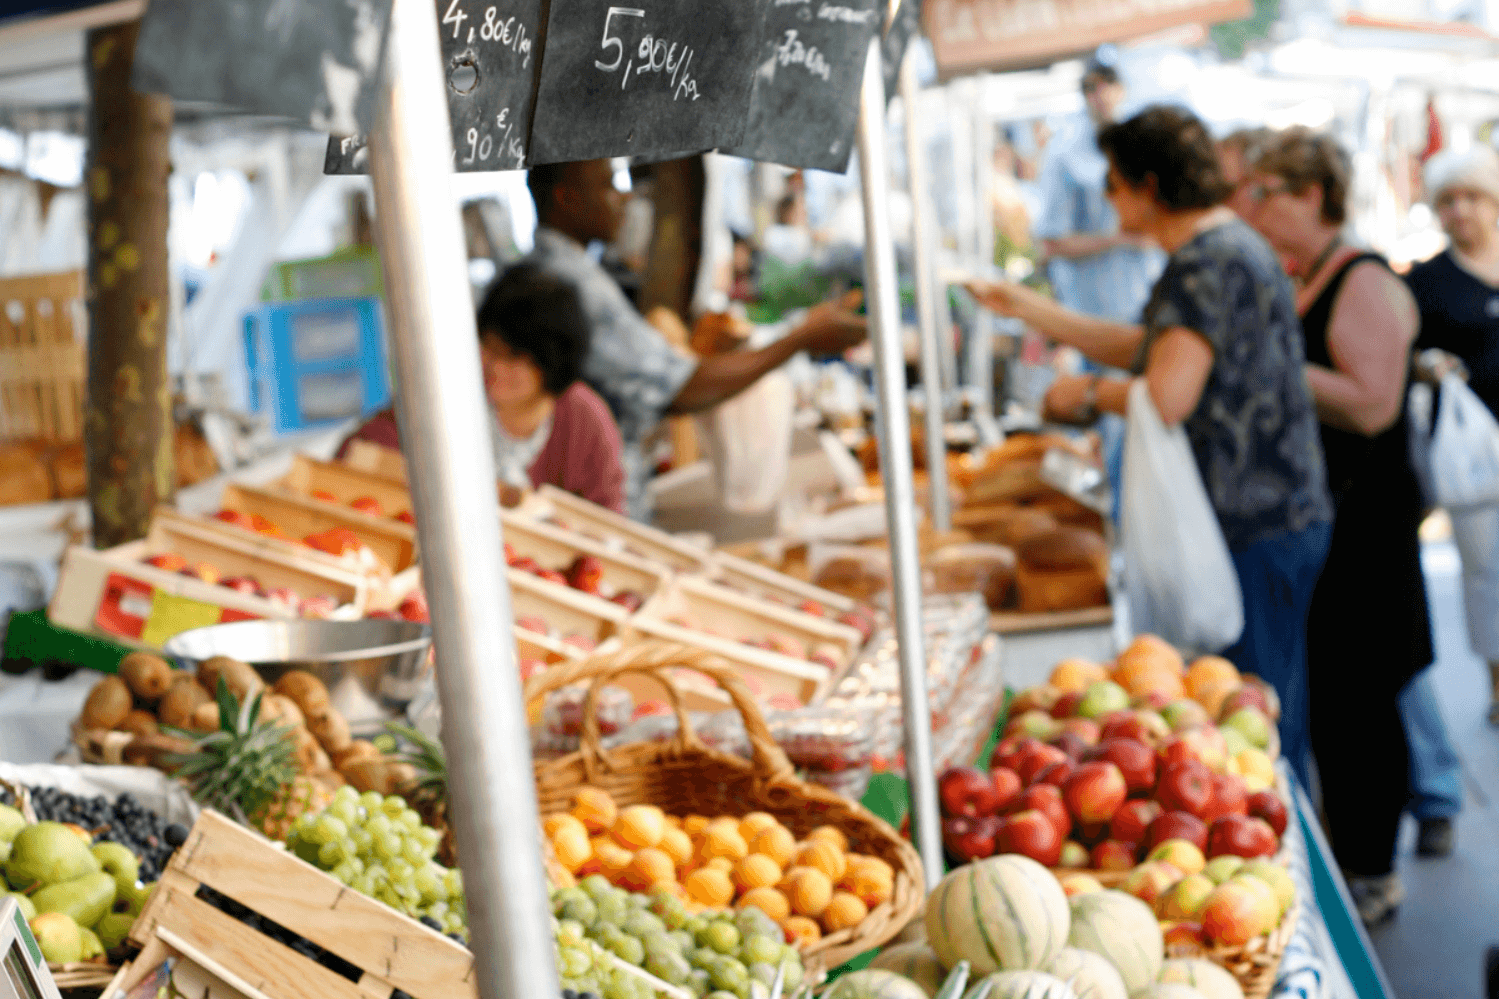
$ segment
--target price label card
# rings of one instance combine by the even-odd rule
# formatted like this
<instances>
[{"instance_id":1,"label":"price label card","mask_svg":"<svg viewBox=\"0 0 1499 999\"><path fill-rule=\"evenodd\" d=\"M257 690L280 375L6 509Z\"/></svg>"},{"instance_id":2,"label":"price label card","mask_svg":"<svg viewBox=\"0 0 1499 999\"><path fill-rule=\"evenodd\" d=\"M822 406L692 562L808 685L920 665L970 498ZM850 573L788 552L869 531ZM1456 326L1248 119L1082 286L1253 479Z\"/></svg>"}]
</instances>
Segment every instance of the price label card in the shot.
<instances>
[{"instance_id":1,"label":"price label card","mask_svg":"<svg viewBox=\"0 0 1499 999\"><path fill-rule=\"evenodd\" d=\"M534 163L563 162L613 156L648 156L737 144L743 136L759 36L768 0L623 0L551 0L531 141Z\"/></svg>"},{"instance_id":2,"label":"price label card","mask_svg":"<svg viewBox=\"0 0 1499 999\"><path fill-rule=\"evenodd\" d=\"M143 17L132 70L132 87L142 93L164 93L180 101L287 117L334 135L348 135L370 126L374 116L378 83L393 0L150 0Z\"/></svg>"},{"instance_id":3,"label":"price label card","mask_svg":"<svg viewBox=\"0 0 1499 999\"><path fill-rule=\"evenodd\" d=\"M855 139L859 91L872 37L884 27L885 4L879 0L772 0L761 38L760 60L756 72L744 142L722 151L788 166L845 172Z\"/></svg>"},{"instance_id":4,"label":"price label card","mask_svg":"<svg viewBox=\"0 0 1499 999\"><path fill-rule=\"evenodd\" d=\"M537 71L541 61L539 35L541 0L515 0L498 3L487 0L435 0L447 83L448 106L453 129L454 169L462 173L525 169L529 164L527 147ZM368 173L365 136L331 137L325 161L325 174Z\"/></svg>"}]
</instances>

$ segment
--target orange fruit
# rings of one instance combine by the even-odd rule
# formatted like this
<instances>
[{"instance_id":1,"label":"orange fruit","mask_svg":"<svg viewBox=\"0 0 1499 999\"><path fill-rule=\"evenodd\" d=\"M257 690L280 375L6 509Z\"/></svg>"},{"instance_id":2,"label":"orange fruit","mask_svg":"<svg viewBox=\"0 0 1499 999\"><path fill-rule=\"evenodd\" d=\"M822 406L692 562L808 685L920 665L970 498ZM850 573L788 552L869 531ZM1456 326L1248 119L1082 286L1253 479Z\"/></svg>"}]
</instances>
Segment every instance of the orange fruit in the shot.
<instances>
[{"instance_id":1,"label":"orange fruit","mask_svg":"<svg viewBox=\"0 0 1499 999\"><path fill-rule=\"evenodd\" d=\"M571 825L559 827L551 837L551 844L558 861L568 872L576 872L593 854L593 848L580 822Z\"/></svg>"},{"instance_id":2,"label":"orange fruit","mask_svg":"<svg viewBox=\"0 0 1499 999\"><path fill-rule=\"evenodd\" d=\"M612 835L625 847L634 850L656 847L660 843L666 827L661 809L648 805L633 805L621 810L611 830Z\"/></svg>"},{"instance_id":3,"label":"orange fruit","mask_svg":"<svg viewBox=\"0 0 1499 999\"><path fill-rule=\"evenodd\" d=\"M734 872L735 883L743 891L749 891L757 888L772 887L780 881L782 874L780 867L769 857L763 854L754 853L747 856L736 865Z\"/></svg>"},{"instance_id":4,"label":"orange fruit","mask_svg":"<svg viewBox=\"0 0 1499 999\"><path fill-rule=\"evenodd\" d=\"M690 873L685 881L684 886L690 899L706 906L719 907L727 905L733 899L733 886L726 872L706 867Z\"/></svg>"},{"instance_id":5,"label":"orange fruit","mask_svg":"<svg viewBox=\"0 0 1499 999\"><path fill-rule=\"evenodd\" d=\"M586 826L574 816L566 813L556 813L546 817L543 822L543 828L545 835L549 838L555 838L558 830L564 827L573 827L582 832L586 840L588 833Z\"/></svg>"},{"instance_id":6,"label":"orange fruit","mask_svg":"<svg viewBox=\"0 0 1499 999\"><path fill-rule=\"evenodd\" d=\"M800 915L811 917L820 916L830 903L833 892L831 879L820 870L808 867L793 868L793 873L784 882L786 895L793 911Z\"/></svg>"},{"instance_id":7,"label":"orange fruit","mask_svg":"<svg viewBox=\"0 0 1499 999\"><path fill-rule=\"evenodd\" d=\"M1178 675L1183 671L1185 665L1180 655L1173 646L1156 636L1147 634L1138 637L1118 658L1118 667L1120 672L1126 675L1131 668L1146 664L1158 665Z\"/></svg>"},{"instance_id":8,"label":"orange fruit","mask_svg":"<svg viewBox=\"0 0 1499 999\"><path fill-rule=\"evenodd\" d=\"M821 929L815 921L809 918L797 915L788 917L781 922L782 929L793 943L803 945L814 943L821 939Z\"/></svg>"},{"instance_id":9,"label":"orange fruit","mask_svg":"<svg viewBox=\"0 0 1499 999\"><path fill-rule=\"evenodd\" d=\"M764 812L752 812L741 819L738 825L738 831L747 843L752 843L757 835L766 829L771 828L780 824L774 817Z\"/></svg>"},{"instance_id":10,"label":"orange fruit","mask_svg":"<svg viewBox=\"0 0 1499 999\"><path fill-rule=\"evenodd\" d=\"M680 866L687 864L692 859L693 849L690 837L683 830L676 828L669 828L664 831L658 847L670 856L674 863Z\"/></svg>"},{"instance_id":11,"label":"orange fruit","mask_svg":"<svg viewBox=\"0 0 1499 999\"><path fill-rule=\"evenodd\" d=\"M618 814L618 808L610 795L600 789L585 785L575 794L573 808L571 814L582 822L591 834L608 831L614 824Z\"/></svg>"},{"instance_id":12,"label":"orange fruit","mask_svg":"<svg viewBox=\"0 0 1499 999\"><path fill-rule=\"evenodd\" d=\"M855 895L845 892L835 892L822 915L822 928L830 934L856 926L866 918L869 910L863 901Z\"/></svg>"},{"instance_id":13,"label":"orange fruit","mask_svg":"<svg viewBox=\"0 0 1499 999\"><path fill-rule=\"evenodd\" d=\"M848 864L846 856L827 836L816 839L812 839L803 844L797 855L796 863L800 866L812 867L819 870L827 876L830 882L835 882L846 873Z\"/></svg>"},{"instance_id":14,"label":"orange fruit","mask_svg":"<svg viewBox=\"0 0 1499 999\"><path fill-rule=\"evenodd\" d=\"M1071 658L1062 661L1055 666L1048 681L1049 685L1065 693L1083 693L1092 683L1107 679L1107 673L1101 666L1081 659Z\"/></svg>"},{"instance_id":15,"label":"orange fruit","mask_svg":"<svg viewBox=\"0 0 1499 999\"><path fill-rule=\"evenodd\" d=\"M672 858L662 850L653 848L645 848L636 852L632 860L629 870L632 880L642 888L636 890L642 890L659 881L669 881L674 880L676 872Z\"/></svg>"},{"instance_id":16,"label":"orange fruit","mask_svg":"<svg viewBox=\"0 0 1499 999\"><path fill-rule=\"evenodd\" d=\"M806 838L809 841L819 839L826 839L835 845L840 852L847 852L849 845L847 838L841 830L834 826L824 825L813 829Z\"/></svg>"},{"instance_id":17,"label":"orange fruit","mask_svg":"<svg viewBox=\"0 0 1499 999\"><path fill-rule=\"evenodd\" d=\"M700 847L700 853L704 858L724 857L737 862L749 854L748 845L738 831L737 824L712 824L705 830Z\"/></svg>"},{"instance_id":18,"label":"orange fruit","mask_svg":"<svg viewBox=\"0 0 1499 999\"><path fill-rule=\"evenodd\" d=\"M690 835L695 836L703 831L709 823L708 817L698 815L688 815L682 819L681 824L682 829Z\"/></svg>"},{"instance_id":19,"label":"orange fruit","mask_svg":"<svg viewBox=\"0 0 1499 999\"><path fill-rule=\"evenodd\" d=\"M859 897L867 907L873 908L890 899L893 894L893 873L889 865L876 858L865 858L856 864L851 862L847 874L838 883L838 888Z\"/></svg>"},{"instance_id":20,"label":"orange fruit","mask_svg":"<svg viewBox=\"0 0 1499 999\"><path fill-rule=\"evenodd\" d=\"M784 894L774 887L758 887L745 892L736 903L736 908L754 907L758 908L773 920L779 923L790 915L790 905Z\"/></svg>"},{"instance_id":21,"label":"orange fruit","mask_svg":"<svg viewBox=\"0 0 1499 999\"><path fill-rule=\"evenodd\" d=\"M794 838L788 830L780 826L774 826L763 831L751 842L752 851L766 855L784 869L795 857L796 845Z\"/></svg>"},{"instance_id":22,"label":"orange fruit","mask_svg":"<svg viewBox=\"0 0 1499 999\"><path fill-rule=\"evenodd\" d=\"M707 859L701 868L716 870L726 874L730 874L734 871L735 865L734 861L726 857L714 857Z\"/></svg>"}]
</instances>

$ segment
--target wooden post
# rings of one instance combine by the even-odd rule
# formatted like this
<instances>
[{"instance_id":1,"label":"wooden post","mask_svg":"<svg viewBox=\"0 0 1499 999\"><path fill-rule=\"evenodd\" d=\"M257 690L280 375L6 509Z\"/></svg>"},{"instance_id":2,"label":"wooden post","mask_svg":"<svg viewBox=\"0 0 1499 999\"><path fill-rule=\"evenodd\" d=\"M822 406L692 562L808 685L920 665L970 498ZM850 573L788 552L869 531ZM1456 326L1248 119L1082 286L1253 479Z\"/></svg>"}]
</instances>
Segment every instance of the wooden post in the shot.
<instances>
[{"instance_id":1,"label":"wooden post","mask_svg":"<svg viewBox=\"0 0 1499 999\"><path fill-rule=\"evenodd\" d=\"M109 547L145 536L154 506L172 497L175 486L171 392L166 360L169 281L167 252L169 147L174 112L170 98L135 93L129 85L139 21L89 31L85 43L91 98L85 183L89 196L88 298L90 325L88 344L88 389L85 429L89 497L95 547Z\"/></svg>"},{"instance_id":2,"label":"wooden post","mask_svg":"<svg viewBox=\"0 0 1499 999\"><path fill-rule=\"evenodd\" d=\"M640 295L639 308L643 314L656 306L666 306L688 323L702 250L702 216L706 177L701 155L659 163L653 166L654 227L648 265Z\"/></svg>"}]
</instances>

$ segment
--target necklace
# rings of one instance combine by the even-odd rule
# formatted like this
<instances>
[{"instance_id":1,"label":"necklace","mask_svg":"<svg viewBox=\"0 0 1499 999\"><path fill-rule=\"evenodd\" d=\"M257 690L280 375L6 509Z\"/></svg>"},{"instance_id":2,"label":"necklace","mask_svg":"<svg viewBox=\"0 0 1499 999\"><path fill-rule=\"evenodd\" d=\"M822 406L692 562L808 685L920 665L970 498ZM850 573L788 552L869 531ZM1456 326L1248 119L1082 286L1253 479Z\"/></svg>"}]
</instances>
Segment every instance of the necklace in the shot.
<instances>
[{"instance_id":1,"label":"necklace","mask_svg":"<svg viewBox=\"0 0 1499 999\"><path fill-rule=\"evenodd\" d=\"M1304 288L1309 286L1341 245L1341 234L1335 234L1320 254L1308 269L1304 276L1299 279L1299 285Z\"/></svg>"}]
</instances>

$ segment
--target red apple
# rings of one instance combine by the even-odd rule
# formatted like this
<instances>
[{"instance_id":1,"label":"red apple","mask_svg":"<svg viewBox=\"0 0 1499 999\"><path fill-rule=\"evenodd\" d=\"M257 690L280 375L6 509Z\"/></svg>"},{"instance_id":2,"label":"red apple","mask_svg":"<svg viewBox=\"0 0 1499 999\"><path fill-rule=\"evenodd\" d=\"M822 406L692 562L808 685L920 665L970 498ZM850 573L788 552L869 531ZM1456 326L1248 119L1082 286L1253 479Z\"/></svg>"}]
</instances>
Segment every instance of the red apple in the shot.
<instances>
[{"instance_id":1,"label":"red apple","mask_svg":"<svg viewBox=\"0 0 1499 999\"><path fill-rule=\"evenodd\" d=\"M1062 732L1075 735L1087 746L1094 746L1100 741L1101 735L1100 729L1097 723L1089 719L1079 718L1069 718L1062 721L1061 726Z\"/></svg>"},{"instance_id":2,"label":"red apple","mask_svg":"<svg viewBox=\"0 0 1499 999\"><path fill-rule=\"evenodd\" d=\"M974 767L962 766L950 768L941 775L938 782L939 795L944 813L950 817L996 815L1000 805L1000 799L994 783L988 774Z\"/></svg>"},{"instance_id":3,"label":"red apple","mask_svg":"<svg viewBox=\"0 0 1499 999\"><path fill-rule=\"evenodd\" d=\"M1040 740L1028 736L1012 735L1001 739L997 745L991 759L991 767L1002 767L1014 770L1023 754L1032 747L1040 744Z\"/></svg>"},{"instance_id":4,"label":"red apple","mask_svg":"<svg viewBox=\"0 0 1499 999\"><path fill-rule=\"evenodd\" d=\"M1071 732L1065 731L1048 740L1048 744L1060 749L1074 762L1081 759L1090 748L1079 736Z\"/></svg>"},{"instance_id":5,"label":"red apple","mask_svg":"<svg viewBox=\"0 0 1499 999\"><path fill-rule=\"evenodd\" d=\"M1061 695L1050 708L1051 717L1055 719L1066 719L1075 716L1077 712L1077 707L1082 697L1081 692L1069 692Z\"/></svg>"},{"instance_id":6,"label":"red apple","mask_svg":"<svg viewBox=\"0 0 1499 999\"><path fill-rule=\"evenodd\" d=\"M1149 861L1134 868L1121 886L1121 890L1138 898L1153 908L1158 900L1185 876L1182 871L1163 861Z\"/></svg>"},{"instance_id":7,"label":"red apple","mask_svg":"<svg viewBox=\"0 0 1499 999\"><path fill-rule=\"evenodd\" d=\"M382 507L378 500L370 496L361 496L350 501L349 505L352 509L371 516L378 517L384 516Z\"/></svg>"},{"instance_id":8,"label":"red apple","mask_svg":"<svg viewBox=\"0 0 1499 999\"><path fill-rule=\"evenodd\" d=\"M1244 815L1226 815L1214 822L1209 833L1206 853L1209 858L1227 854L1250 858L1273 855L1278 848L1278 840L1271 826L1264 820Z\"/></svg>"},{"instance_id":9,"label":"red apple","mask_svg":"<svg viewBox=\"0 0 1499 999\"><path fill-rule=\"evenodd\" d=\"M1273 790L1266 789L1247 796L1246 803L1247 814L1266 821L1278 837L1283 835L1288 821L1287 807Z\"/></svg>"},{"instance_id":10,"label":"red apple","mask_svg":"<svg viewBox=\"0 0 1499 999\"><path fill-rule=\"evenodd\" d=\"M1108 822L1127 797L1127 784L1118 767L1106 761L1094 761L1081 766L1063 782L1063 795L1070 812L1080 823Z\"/></svg>"},{"instance_id":11,"label":"red apple","mask_svg":"<svg viewBox=\"0 0 1499 999\"><path fill-rule=\"evenodd\" d=\"M1164 812L1152 821L1147 829L1145 841L1146 851L1152 850L1161 843L1173 839L1183 839L1196 845L1199 850L1206 850L1209 830L1205 823L1191 813L1182 811Z\"/></svg>"},{"instance_id":12,"label":"red apple","mask_svg":"<svg viewBox=\"0 0 1499 999\"><path fill-rule=\"evenodd\" d=\"M564 586L568 585L567 577L559 571L551 569L539 569L533 574L538 578Z\"/></svg>"},{"instance_id":13,"label":"red apple","mask_svg":"<svg viewBox=\"0 0 1499 999\"><path fill-rule=\"evenodd\" d=\"M410 621L425 623L430 622L430 610L424 590L417 590L405 597L398 606L397 612L402 619Z\"/></svg>"},{"instance_id":14,"label":"red apple","mask_svg":"<svg viewBox=\"0 0 1499 999\"><path fill-rule=\"evenodd\" d=\"M1093 848L1090 857L1092 868L1104 871L1130 871L1135 865L1138 849L1136 843L1114 839L1107 839Z\"/></svg>"},{"instance_id":15,"label":"red apple","mask_svg":"<svg viewBox=\"0 0 1499 999\"><path fill-rule=\"evenodd\" d=\"M1209 805L1202 818L1210 825L1217 819L1223 816L1233 814L1243 815L1248 814L1247 803L1247 791L1244 781L1239 775L1230 773L1217 773L1212 776L1213 795Z\"/></svg>"},{"instance_id":16,"label":"red apple","mask_svg":"<svg viewBox=\"0 0 1499 999\"><path fill-rule=\"evenodd\" d=\"M1175 953L1178 949L1187 952L1200 952L1206 943L1201 923L1193 920L1169 921L1161 924L1165 946L1168 953Z\"/></svg>"},{"instance_id":17,"label":"red apple","mask_svg":"<svg viewBox=\"0 0 1499 999\"><path fill-rule=\"evenodd\" d=\"M1149 792L1156 784L1157 770L1156 755L1149 745L1134 739L1118 737L1103 740L1097 747L1092 758L1114 764L1123 775L1130 793Z\"/></svg>"},{"instance_id":18,"label":"red apple","mask_svg":"<svg viewBox=\"0 0 1499 999\"><path fill-rule=\"evenodd\" d=\"M999 823L994 816L958 816L945 819L942 824L944 845L953 853L966 860L980 859L993 855Z\"/></svg>"},{"instance_id":19,"label":"red apple","mask_svg":"<svg viewBox=\"0 0 1499 999\"><path fill-rule=\"evenodd\" d=\"M1253 684L1245 683L1228 694L1221 704L1219 711L1219 719L1225 719L1244 707L1254 707L1261 711L1268 717L1273 717L1266 695L1259 687Z\"/></svg>"},{"instance_id":20,"label":"red apple","mask_svg":"<svg viewBox=\"0 0 1499 999\"><path fill-rule=\"evenodd\" d=\"M187 560L182 556L175 553L161 553L145 559L146 563L158 568L171 572L180 572L188 568Z\"/></svg>"},{"instance_id":21,"label":"red apple","mask_svg":"<svg viewBox=\"0 0 1499 999\"><path fill-rule=\"evenodd\" d=\"M1171 734L1170 726L1155 711L1135 710L1128 712L1124 712L1104 725L1101 734L1104 740L1115 738L1130 738L1153 747Z\"/></svg>"},{"instance_id":22,"label":"red apple","mask_svg":"<svg viewBox=\"0 0 1499 999\"><path fill-rule=\"evenodd\" d=\"M1023 786L1017 773L1008 767L1000 766L994 766L989 775L999 800L996 811L1001 812L1006 810L1022 792Z\"/></svg>"},{"instance_id":23,"label":"red apple","mask_svg":"<svg viewBox=\"0 0 1499 999\"><path fill-rule=\"evenodd\" d=\"M1244 944L1272 927L1278 906L1273 890L1268 885L1253 878L1231 878L1212 892L1203 906L1200 915L1205 938L1215 943L1233 946Z\"/></svg>"},{"instance_id":24,"label":"red apple","mask_svg":"<svg viewBox=\"0 0 1499 999\"><path fill-rule=\"evenodd\" d=\"M1109 823L1103 822L1098 823L1074 824L1073 835L1078 841L1090 848L1105 840L1110 838Z\"/></svg>"},{"instance_id":25,"label":"red apple","mask_svg":"<svg viewBox=\"0 0 1499 999\"><path fill-rule=\"evenodd\" d=\"M1063 843L1058 866L1064 868L1075 868L1079 869L1088 867L1090 857L1088 849L1082 844L1073 840L1068 840Z\"/></svg>"},{"instance_id":26,"label":"red apple","mask_svg":"<svg viewBox=\"0 0 1499 999\"><path fill-rule=\"evenodd\" d=\"M1111 838L1132 843L1145 843L1147 838L1146 834L1149 826L1162 812L1160 804L1153 800L1143 799L1127 800L1115 813L1110 822L1109 834Z\"/></svg>"},{"instance_id":27,"label":"red apple","mask_svg":"<svg viewBox=\"0 0 1499 999\"><path fill-rule=\"evenodd\" d=\"M247 595L259 595L261 591L256 580L248 576L235 576L220 580L220 585Z\"/></svg>"},{"instance_id":28,"label":"red apple","mask_svg":"<svg viewBox=\"0 0 1499 999\"><path fill-rule=\"evenodd\" d=\"M1061 788L1076 768L1075 764L1069 758L1064 760L1051 764L1038 773L1032 783L1033 785L1046 784Z\"/></svg>"},{"instance_id":29,"label":"red apple","mask_svg":"<svg viewBox=\"0 0 1499 999\"><path fill-rule=\"evenodd\" d=\"M1013 766L1023 783L1027 786L1033 783L1037 775L1049 765L1068 759L1064 751L1040 742L1027 750Z\"/></svg>"},{"instance_id":30,"label":"red apple","mask_svg":"<svg viewBox=\"0 0 1499 999\"><path fill-rule=\"evenodd\" d=\"M584 592L597 593L603 581L603 565L597 557L590 555L579 555L570 566L567 575L567 582L574 588Z\"/></svg>"},{"instance_id":31,"label":"red apple","mask_svg":"<svg viewBox=\"0 0 1499 999\"><path fill-rule=\"evenodd\" d=\"M1132 698L1130 705L1134 708L1158 712L1170 702L1169 696L1161 690L1151 690Z\"/></svg>"},{"instance_id":32,"label":"red apple","mask_svg":"<svg viewBox=\"0 0 1499 999\"><path fill-rule=\"evenodd\" d=\"M519 571L533 574L537 572L540 568L539 564L532 558L528 556L520 556L512 563L510 567Z\"/></svg>"},{"instance_id":33,"label":"red apple","mask_svg":"<svg viewBox=\"0 0 1499 999\"><path fill-rule=\"evenodd\" d=\"M1064 803L1060 789L1051 785L1039 784L1029 788L1016 799L1010 807L1012 814L1030 810L1039 811L1050 819L1057 830L1059 839L1064 838L1070 833L1072 825L1071 818Z\"/></svg>"},{"instance_id":34,"label":"red apple","mask_svg":"<svg viewBox=\"0 0 1499 999\"><path fill-rule=\"evenodd\" d=\"M995 848L997 853L1019 853L1047 867L1056 867L1060 861L1062 842L1062 837L1052 819L1039 810L1027 809L1011 816L1003 823L996 837Z\"/></svg>"},{"instance_id":35,"label":"red apple","mask_svg":"<svg viewBox=\"0 0 1499 999\"><path fill-rule=\"evenodd\" d=\"M409 510L404 509L395 514L393 519L409 525L414 525L415 522L413 513Z\"/></svg>"},{"instance_id":36,"label":"red apple","mask_svg":"<svg viewBox=\"0 0 1499 999\"><path fill-rule=\"evenodd\" d=\"M1190 760L1170 764L1161 772L1156 791L1156 798L1166 811L1186 811L1200 818L1211 802L1213 790L1212 773L1206 765L1196 760Z\"/></svg>"}]
</instances>

